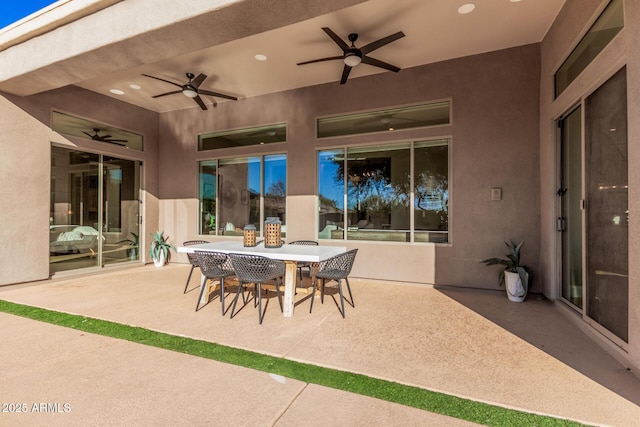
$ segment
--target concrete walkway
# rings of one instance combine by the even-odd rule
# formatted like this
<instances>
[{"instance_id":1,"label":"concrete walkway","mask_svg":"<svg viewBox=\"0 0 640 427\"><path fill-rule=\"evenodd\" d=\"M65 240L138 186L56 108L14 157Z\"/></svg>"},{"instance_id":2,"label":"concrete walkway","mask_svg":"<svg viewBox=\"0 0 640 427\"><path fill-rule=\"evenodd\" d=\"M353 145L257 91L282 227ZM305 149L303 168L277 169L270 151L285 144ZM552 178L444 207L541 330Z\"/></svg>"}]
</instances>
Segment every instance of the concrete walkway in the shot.
<instances>
[{"instance_id":1,"label":"concrete walkway","mask_svg":"<svg viewBox=\"0 0 640 427\"><path fill-rule=\"evenodd\" d=\"M330 295L309 314L309 298L299 301L293 318L282 318L276 299L270 297L262 327L251 304L231 319L221 316L218 298L195 313L199 274L194 274L190 293L182 293L189 266L174 264L158 270L151 266L0 288L0 299L123 323L200 339L290 359L363 374L511 408L580 421L592 425L635 426L640 418L640 381L560 315L557 305L532 297L522 304L510 303L501 292L474 291L352 280L356 309L347 306L346 319L342 319ZM1 313L0 390L3 405L17 404L28 413L0 413L0 425L185 425L316 426L402 425L464 426L473 424L420 410L182 354L72 330Z\"/></svg>"}]
</instances>

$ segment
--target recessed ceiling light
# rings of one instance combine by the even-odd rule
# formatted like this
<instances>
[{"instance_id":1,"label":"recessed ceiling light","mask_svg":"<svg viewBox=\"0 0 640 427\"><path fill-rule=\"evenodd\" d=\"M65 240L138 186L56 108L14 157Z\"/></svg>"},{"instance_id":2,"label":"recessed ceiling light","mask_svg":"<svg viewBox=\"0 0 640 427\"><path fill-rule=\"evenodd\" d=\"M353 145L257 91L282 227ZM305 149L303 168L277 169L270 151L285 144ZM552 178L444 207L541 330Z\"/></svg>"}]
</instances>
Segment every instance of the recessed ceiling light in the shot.
<instances>
[{"instance_id":1,"label":"recessed ceiling light","mask_svg":"<svg viewBox=\"0 0 640 427\"><path fill-rule=\"evenodd\" d=\"M125 93L124 91L117 89L112 89L109 91L113 94L120 95L124 95Z\"/></svg>"},{"instance_id":2,"label":"recessed ceiling light","mask_svg":"<svg viewBox=\"0 0 640 427\"><path fill-rule=\"evenodd\" d=\"M473 12L476 6L472 3L468 3L463 5L458 8L458 13L461 14L467 14Z\"/></svg>"},{"instance_id":3,"label":"recessed ceiling light","mask_svg":"<svg viewBox=\"0 0 640 427\"><path fill-rule=\"evenodd\" d=\"M267 56L263 54L257 54L254 56L256 60L261 61L265 61L267 60Z\"/></svg>"},{"instance_id":4,"label":"recessed ceiling light","mask_svg":"<svg viewBox=\"0 0 640 427\"><path fill-rule=\"evenodd\" d=\"M137 90L141 89L141 86L137 84L130 84L129 87L135 90Z\"/></svg>"},{"instance_id":5,"label":"recessed ceiling light","mask_svg":"<svg viewBox=\"0 0 640 427\"><path fill-rule=\"evenodd\" d=\"M510 0L510 2L514 2L514 3L522 1L523 0Z\"/></svg>"}]
</instances>

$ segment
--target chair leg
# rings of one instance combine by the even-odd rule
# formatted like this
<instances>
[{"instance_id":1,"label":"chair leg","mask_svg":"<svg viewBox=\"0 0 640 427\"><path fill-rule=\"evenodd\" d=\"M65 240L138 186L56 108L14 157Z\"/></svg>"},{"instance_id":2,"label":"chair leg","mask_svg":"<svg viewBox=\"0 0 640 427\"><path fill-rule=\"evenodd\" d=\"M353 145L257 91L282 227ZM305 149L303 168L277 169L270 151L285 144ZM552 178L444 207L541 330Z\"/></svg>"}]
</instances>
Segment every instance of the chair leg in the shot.
<instances>
[{"instance_id":1,"label":"chair leg","mask_svg":"<svg viewBox=\"0 0 640 427\"><path fill-rule=\"evenodd\" d=\"M190 272L188 276L184 290L184 292L182 292L186 294L187 289L192 275L193 270L194 270L195 267L192 263L191 267Z\"/></svg>"},{"instance_id":2,"label":"chair leg","mask_svg":"<svg viewBox=\"0 0 640 427\"><path fill-rule=\"evenodd\" d=\"M222 312L222 316L224 316L225 312L224 305L224 283L225 277L221 277L219 278L220 282L220 296Z\"/></svg>"},{"instance_id":3,"label":"chair leg","mask_svg":"<svg viewBox=\"0 0 640 427\"><path fill-rule=\"evenodd\" d=\"M238 290L235 297L233 301L232 307L232 311L230 315L230 318L233 318L235 313L235 310L238 298L240 294L243 290L244 284L243 282L240 282L238 286ZM244 292L243 294L243 300L244 298Z\"/></svg>"},{"instance_id":4,"label":"chair leg","mask_svg":"<svg viewBox=\"0 0 640 427\"><path fill-rule=\"evenodd\" d=\"M345 281L347 285L347 288L351 302L351 306L354 308L355 308L355 304L353 298L349 283L348 279L349 278L345 277Z\"/></svg>"},{"instance_id":5,"label":"chair leg","mask_svg":"<svg viewBox=\"0 0 640 427\"><path fill-rule=\"evenodd\" d=\"M325 284L325 280L326 279L322 278L321 285L321 301L322 305L324 302L324 298Z\"/></svg>"},{"instance_id":6,"label":"chair leg","mask_svg":"<svg viewBox=\"0 0 640 427\"><path fill-rule=\"evenodd\" d=\"M277 296L279 303L281 311L282 313L283 311L283 304L280 289L280 284L283 282L280 280L276 279L276 290Z\"/></svg>"},{"instance_id":7,"label":"chair leg","mask_svg":"<svg viewBox=\"0 0 640 427\"><path fill-rule=\"evenodd\" d=\"M341 279L338 279L338 287L340 296L341 306L341 314L344 319L345 317L344 298L343 295Z\"/></svg>"},{"instance_id":8,"label":"chair leg","mask_svg":"<svg viewBox=\"0 0 640 427\"><path fill-rule=\"evenodd\" d=\"M201 288L197 302L195 311L197 312L199 310L200 306L200 302L203 296L205 288L207 287L207 280L210 280L207 278L206 277L204 281L201 285Z\"/></svg>"},{"instance_id":9,"label":"chair leg","mask_svg":"<svg viewBox=\"0 0 640 427\"><path fill-rule=\"evenodd\" d=\"M258 300L259 320L259 324L261 325L262 323L263 317L261 299L262 301L261 284L262 283L258 283L256 284L257 288Z\"/></svg>"},{"instance_id":10,"label":"chair leg","mask_svg":"<svg viewBox=\"0 0 640 427\"><path fill-rule=\"evenodd\" d=\"M317 278L316 276L313 280L312 291L311 296L310 313L312 312L313 304L314 302L317 285Z\"/></svg>"}]
</instances>

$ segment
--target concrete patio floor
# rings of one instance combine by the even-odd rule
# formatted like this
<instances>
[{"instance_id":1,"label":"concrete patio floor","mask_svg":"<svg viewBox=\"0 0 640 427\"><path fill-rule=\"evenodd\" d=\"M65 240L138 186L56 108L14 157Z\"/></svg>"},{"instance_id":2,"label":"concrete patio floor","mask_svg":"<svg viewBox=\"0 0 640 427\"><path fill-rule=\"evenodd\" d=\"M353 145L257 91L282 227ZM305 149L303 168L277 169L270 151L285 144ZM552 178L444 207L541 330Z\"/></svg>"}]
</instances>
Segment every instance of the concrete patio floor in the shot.
<instances>
[{"instance_id":1,"label":"concrete patio floor","mask_svg":"<svg viewBox=\"0 0 640 427\"><path fill-rule=\"evenodd\" d=\"M145 266L0 288L0 299L191 337L307 363L349 371L515 409L575 420L591 425L636 426L640 417L640 382L612 357L565 319L557 305L533 296L521 304L510 303L502 292L482 291L351 280L356 307L346 307L346 319L342 318L330 295L322 305L318 298L310 315L308 298L297 303L293 319L281 316L276 298L269 298L263 325L259 326L257 312L250 304L232 319L221 316L218 298L195 313L199 272L194 272L189 292L182 294L190 266L174 263L161 269ZM3 403L27 403L28 413L0 413L0 425L207 425L292 426L426 425L467 426L471 423L399 405L205 359L77 331L1 313L0 394ZM32 411L43 403L60 411L44 413Z\"/></svg>"}]
</instances>

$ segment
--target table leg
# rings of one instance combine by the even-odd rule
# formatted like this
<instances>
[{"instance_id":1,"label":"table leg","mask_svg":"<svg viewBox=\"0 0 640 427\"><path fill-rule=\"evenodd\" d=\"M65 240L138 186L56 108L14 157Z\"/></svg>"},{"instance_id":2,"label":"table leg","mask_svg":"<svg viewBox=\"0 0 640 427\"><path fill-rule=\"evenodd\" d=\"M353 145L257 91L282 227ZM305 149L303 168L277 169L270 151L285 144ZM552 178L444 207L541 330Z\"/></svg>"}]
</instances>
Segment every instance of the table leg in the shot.
<instances>
[{"instance_id":1,"label":"table leg","mask_svg":"<svg viewBox=\"0 0 640 427\"><path fill-rule=\"evenodd\" d=\"M284 317L292 317L294 309L294 298L296 281L297 269L297 263L294 261L286 261L286 269L284 279L285 285L283 305L283 313Z\"/></svg>"},{"instance_id":2,"label":"table leg","mask_svg":"<svg viewBox=\"0 0 640 427\"><path fill-rule=\"evenodd\" d=\"M202 304L206 304L208 302L209 296L209 292L204 292L203 291L202 296L200 303ZM200 286L202 291L202 288L206 286L207 278L204 274L201 274Z\"/></svg>"}]
</instances>

